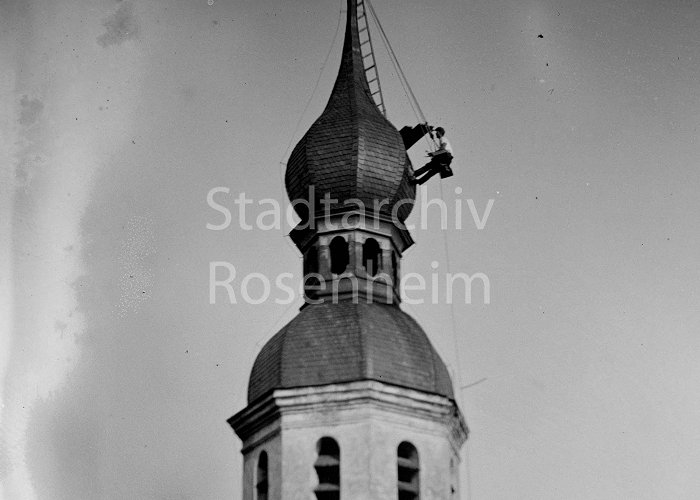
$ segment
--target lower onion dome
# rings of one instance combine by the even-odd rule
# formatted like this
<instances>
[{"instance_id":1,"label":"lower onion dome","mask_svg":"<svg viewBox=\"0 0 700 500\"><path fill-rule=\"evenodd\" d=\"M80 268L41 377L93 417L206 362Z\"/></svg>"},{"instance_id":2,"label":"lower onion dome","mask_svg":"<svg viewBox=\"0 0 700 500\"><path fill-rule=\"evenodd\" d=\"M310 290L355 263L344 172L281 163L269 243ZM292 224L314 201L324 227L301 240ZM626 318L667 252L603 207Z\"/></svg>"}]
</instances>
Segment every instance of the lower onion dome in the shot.
<instances>
[{"instance_id":1,"label":"lower onion dome","mask_svg":"<svg viewBox=\"0 0 700 500\"><path fill-rule=\"evenodd\" d=\"M396 306L383 304L353 303L349 301L308 306L266 343L254 363L248 386L248 404L276 389L314 386L366 380L373 380L454 399L453 387L447 368L422 329L413 319Z\"/></svg>"}]
</instances>

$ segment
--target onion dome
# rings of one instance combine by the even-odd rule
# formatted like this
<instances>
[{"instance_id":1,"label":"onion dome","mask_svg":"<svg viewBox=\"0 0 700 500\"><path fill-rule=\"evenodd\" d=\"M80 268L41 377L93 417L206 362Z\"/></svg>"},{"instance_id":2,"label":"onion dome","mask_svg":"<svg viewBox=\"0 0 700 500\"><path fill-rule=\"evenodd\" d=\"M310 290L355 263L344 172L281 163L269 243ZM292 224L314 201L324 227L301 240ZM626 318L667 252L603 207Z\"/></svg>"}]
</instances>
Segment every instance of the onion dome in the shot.
<instances>
[{"instance_id":1,"label":"onion dome","mask_svg":"<svg viewBox=\"0 0 700 500\"><path fill-rule=\"evenodd\" d=\"M295 203L301 200L309 202L314 198L316 214L324 213L321 201L326 193L338 202L329 208L333 211L358 208L353 199L360 200L368 213L379 206L381 215L390 216L396 204L398 219L403 222L411 211L415 197L415 187L409 183L410 163L400 134L378 109L371 95L364 68L358 29L356 0L348 0L347 22L340 69L329 100L324 111L294 148L287 163L285 182L288 195L300 217L305 221L308 216L306 203Z\"/></svg>"},{"instance_id":2,"label":"onion dome","mask_svg":"<svg viewBox=\"0 0 700 500\"><path fill-rule=\"evenodd\" d=\"M447 397L454 400L453 386L447 368L422 329L411 317L393 305L345 301L334 304L330 302L305 307L295 318L268 341L255 360L248 385L248 400L249 404L277 389L314 386L368 380L372 380Z\"/></svg>"}]
</instances>

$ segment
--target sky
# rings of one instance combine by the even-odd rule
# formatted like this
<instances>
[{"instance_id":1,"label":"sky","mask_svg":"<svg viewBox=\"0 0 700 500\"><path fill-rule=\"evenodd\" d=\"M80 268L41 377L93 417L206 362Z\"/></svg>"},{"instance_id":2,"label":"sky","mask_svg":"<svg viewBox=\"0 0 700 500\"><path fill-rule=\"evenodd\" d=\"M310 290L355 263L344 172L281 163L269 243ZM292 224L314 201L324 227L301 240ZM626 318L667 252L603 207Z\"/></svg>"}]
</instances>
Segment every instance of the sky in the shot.
<instances>
[{"instance_id":1,"label":"sky","mask_svg":"<svg viewBox=\"0 0 700 500\"><path fill-rule=\"evenodd\" d=\"M238 499L241 489L240 442L225 420L245 406L247 380L256 353L297 311L303 300L274 289L262 304L245 303L243 281L252 273L301 276L301 261L284 219L278 228L244 230L235 200L242 192L251 200L246 221L252 224L266 208L261 200L287 201L282 178L289 151L324 108L338 68L345 1L103 0L4 0L0 3L2 124L0 190L0 497L10 499ZM488 304L476 288L469 304L461 293L448 305L444 289L410 294L419 303L402 305L423 327L449 367L471 434L462 454L462 499L700 499L700 306L700 200L700 87L700 5L692 1L452 0L374 0L373 5L428 121L444 127L455 151L454 178L428 182L410 219L416 244L404 255L402 271L441 277L447 272L484 273L491 284ZM398 127L417 122L376 34L375 46L389 119ZM210 304L210 262L226 262L235 267L236 304L219 292ZM207 193L218 186L230 189L216 198L233 213L232 225L217 231L223 215L207 204ZM450 207L445 230L433 205L421 218L420 202L439 197ZM479 215L494 201L482 230L471 219L469 199ZM250 279L249 296L260 297L261 282ZM415 165L423 161L420 145L411 150Z\"/></svg>"}]
</instances>

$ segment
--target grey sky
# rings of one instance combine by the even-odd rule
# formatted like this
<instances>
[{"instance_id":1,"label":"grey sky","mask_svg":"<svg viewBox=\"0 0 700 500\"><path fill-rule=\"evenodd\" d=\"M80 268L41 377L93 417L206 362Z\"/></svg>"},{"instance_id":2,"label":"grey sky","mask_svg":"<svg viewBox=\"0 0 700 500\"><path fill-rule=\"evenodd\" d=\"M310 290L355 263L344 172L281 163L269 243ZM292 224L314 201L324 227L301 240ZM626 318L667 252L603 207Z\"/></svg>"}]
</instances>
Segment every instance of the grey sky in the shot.
<instances>
[{"instance_id":1,"label":"grey sky","mask_svg":"<svg viewBox=\"0 0 700 500\"><path fill-rule=\"evenodd\" d=\"M244 406L247 379L254 357L267 339L296 313L299 304L229 305L222 294L215 305L209 305L209 261L229 261L241 277L253 272L301 274L301 261L284 228L278 231L244 231L236 225L235 196L286 201L282 180L284 153L321 112L335 77L341 41L340 34L307 112L301 116L334 35L342 1L205 1L102 2L33 0L0 3L3 106L2 263L3 336L0 347L2 413L0 475L5 498L137 498L152 499L237 498L240 493L240 444L225 420ZM700 5L686 1L374 1L374 6L427 117L445 128L455 151L454 176L441 185L449 207L463 200L463 230L447 230L448 260L436 210L429 211L428 229L413 231L417 244L404 256L403 271L430 275L435 260L439 272L485 273L491 281L491 302L454 305L456 346L448 304L407 305L451 367L456 387L487 379L463 392L460 402L471 429L462 472L471 478L470 499L691 499L700 498L700 364L700 271L697 248L700 244L700 141ZM381 77L390 118L397 127L416 121L377 39ZM234 214L234 224L223 232L205 229L222 218L206 204L206 193L215 186L229 186L232 195L220 197ZM489 199L495 199L485 230L477 230L470 219L467 198L482 212ZM440 195L439 182L428 183L428 196ZM250 206L249 223L261 211ZM409 221L420 224L418 207ZM412 157L421 163L420 145Z\"/></svg>"}]
</instances>

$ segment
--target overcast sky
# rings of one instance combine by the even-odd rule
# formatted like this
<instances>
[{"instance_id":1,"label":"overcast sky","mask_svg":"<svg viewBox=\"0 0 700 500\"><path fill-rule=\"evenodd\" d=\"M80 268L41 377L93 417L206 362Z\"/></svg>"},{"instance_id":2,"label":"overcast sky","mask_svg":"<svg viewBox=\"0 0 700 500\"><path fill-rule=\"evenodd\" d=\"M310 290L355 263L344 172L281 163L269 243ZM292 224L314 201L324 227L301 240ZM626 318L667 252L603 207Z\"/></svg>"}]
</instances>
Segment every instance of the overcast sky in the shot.
<instances>
[{"instance_id":1,"label":"overcast sky","mask_svg":"<svg viewBox=\"0 0 700 500\"><path fill-rule=\"evenodd\" d=\"M282 178L289 150L323 109L336 74L342 40L344 0L201 0L153 1L5 0L0 2L2 125L0 298L6 303L0 316L1 497L11 499L237 499L241 491L240 443L225 420L244 407L248 373L262 344L295 315L302 300L279 304L287 295L273 288L271 298L258 306L244 303L240 288L246 274L301 274L301 261L286 224L276 230L243 230L234 200L243 191L250 200L248 222L253 223L265 198L287 201ZM442 195L450 208L449 229L441 232L437 210L413 212L415 246L404 257L402 271L441 276L446 272L485 273L492 287L489 305L476 287L470 304L447 305L443 288L432 305L431 290L410 295L427 303L402 307L420 322L449 366L458 390L460 404L472 432L463 453L462 500L535 499L700 499L700 259L700 85L700 3L684 0L469 0L374 0L374 6L425 114L432 123L444 126L455 150L454 177L442 181ZM374 32L389 119L398 127L416 120ZM222 292L209 304L209 265L222 260L236 267L236 305ZM206 203L208 191L220 185L231 191L216 198L233 212L233 224L223 231L207 230L223 218ZM483 230L472 222L468 199L481 216L490 199L495 200ZM441 195L439 180L433 179L418 201ZM455 207L462 203L462 229L455 228ZM423 161L417 145L413 162Z\"/></svg>"}]
</instances>

